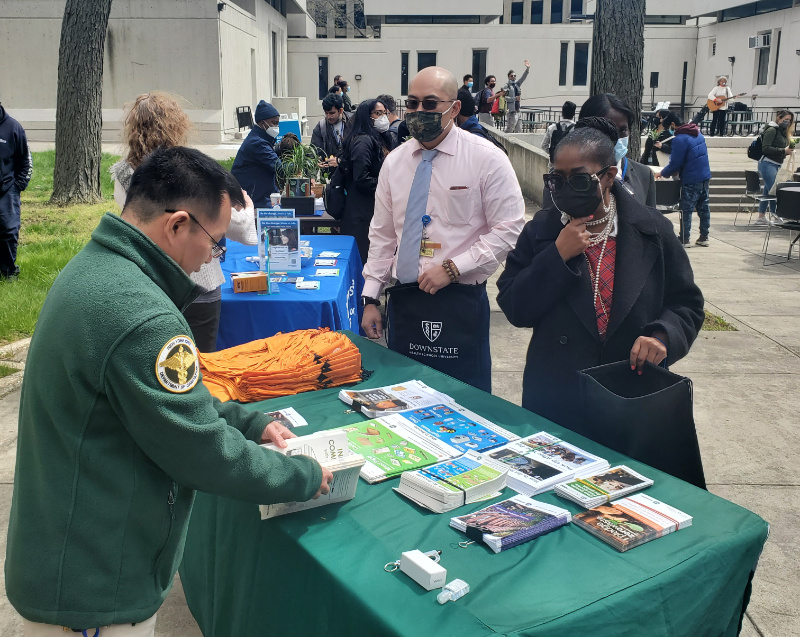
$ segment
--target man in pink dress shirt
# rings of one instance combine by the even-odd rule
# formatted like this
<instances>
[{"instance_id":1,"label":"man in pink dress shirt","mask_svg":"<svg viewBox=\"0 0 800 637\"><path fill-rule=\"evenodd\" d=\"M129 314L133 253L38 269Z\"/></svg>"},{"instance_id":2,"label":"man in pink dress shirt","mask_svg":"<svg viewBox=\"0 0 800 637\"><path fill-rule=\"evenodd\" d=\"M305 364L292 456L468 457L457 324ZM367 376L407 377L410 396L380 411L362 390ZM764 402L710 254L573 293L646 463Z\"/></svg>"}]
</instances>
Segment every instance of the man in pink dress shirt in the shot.
<instances>
[{"instance_id":1,"label":"man in pink dress shirt","mask_svg":"<svg viewBox=\"0 0 800 637\"><path fill-rule=\"evenodd\" d=\"M398 279L402 286L390 294L388 313L390 317L389 347L480 388L491 391L491 361L489 349L489 309L485 283L513 248L524 224L524 202L516 176L506 155L489 141L458 128L454 121L460 110L457 79L447 70L429 66L413 78L406 104L406 123L414 139L402 144L385 159L378 182L373 219L369 228L370 248L364 271L362 327L369 338L378 339L383 333L378 297L386 286ZM418 245L416 281L407 275L409 257L402 257L404 228L410 233L407 245ZM427 178L411 189L424 156L430 163L427 201L423 193Z\"/></svg>"}]
</instances>

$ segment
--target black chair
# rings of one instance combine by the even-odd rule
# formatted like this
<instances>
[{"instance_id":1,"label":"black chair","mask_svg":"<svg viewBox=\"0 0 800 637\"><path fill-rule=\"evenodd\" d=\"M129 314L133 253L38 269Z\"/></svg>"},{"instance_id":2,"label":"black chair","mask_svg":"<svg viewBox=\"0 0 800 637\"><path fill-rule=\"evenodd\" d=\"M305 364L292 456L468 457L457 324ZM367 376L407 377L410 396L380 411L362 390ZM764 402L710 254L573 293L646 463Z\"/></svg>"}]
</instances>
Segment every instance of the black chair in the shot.
<instances>
[{"instance_id":1,"label":"black chair","mask_svg":"<svg viewBox=\"0 0 800 637\"><path fill-rule=\"evenodd\" d=\"M774 225L768 225L764 245L763 265L772 265L789 261L794 247L800 238L800 186L795 182L783 182L778 184L776 190L777 208L776 213L783 221ZM768 243L773 228L788 230L790 238L793 231L798 234L790 241L786 259L780 259L767 263L767 258L776 255L768 255Z\"/></svg>"},{"instance_id":2,"label":"black chair","mask_svg":"<svg viewBox=\"0 0 800 637\"><path fill-rule=\"evenodd\" d=\"M239 129L246 128L251 129L254 125L253 117L250 105L248 106L236 107L237 125Z\"/></svg>"},{"instance_id":3,"label":"black chair","mask_svg":"<svg viewBox=\"0 0 800 637\"><path fill-rule=\"evenodd\" d=\"M763 189L758 171L754 170L745 170L746 190L741 194L734 220L734 226L737 226L738 217L742 210L742 200L746 198L751 200L749 207L744 210L749 213L748 221L746 225L751 226L752 216L756 210L756 204L762 201L775 201L775 197L762 195Z\"/></svg>"},{"instance_id":4,"label":"black chair","mask_svg":"<svg viewBox=\"0 0 800 637\"><path fill-rule=\"evenodd\" d=\"M655 181L656 191L656 209L666 214L679 210L680 214L679 222L680 226L680 230L678 234L682 241L683 225L683 215L680 207L681 187L682 183L680 179L670 180L659 179Z\"/></svg>"}]
</instances>

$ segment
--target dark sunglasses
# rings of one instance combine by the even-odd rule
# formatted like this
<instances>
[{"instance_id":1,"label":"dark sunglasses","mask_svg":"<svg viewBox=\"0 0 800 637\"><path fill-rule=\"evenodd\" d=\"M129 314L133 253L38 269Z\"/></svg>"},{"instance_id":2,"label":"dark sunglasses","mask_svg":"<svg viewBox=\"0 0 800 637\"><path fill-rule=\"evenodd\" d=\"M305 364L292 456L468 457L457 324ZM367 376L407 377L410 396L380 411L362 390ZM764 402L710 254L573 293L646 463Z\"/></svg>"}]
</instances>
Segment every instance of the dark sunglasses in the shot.
<instances>
[{"instance_id":1,"label":"dark sunglasses","mask_svg":"<svg viewBox=\"0 0 800 637\"><path fill-rule=\"evenodd\" d=\"M428 99L420 100L411 98L413 99L406 99L404 103L406 108L412 111L418 109L421 102L424 111L434 111L439 103L452 103L456 100L438 100Z\"/></svg>"},{"instance_id":2,"label":"dark sunglasses","mask_svg":"<svg viewBox=\"0 0 800 637\"><path fill-rule=\"evenodd\" d=\"M219 244L208 232L192 213L184 210L191 220L195 222L203 231L208 236L212 243L212 250L211 252L212 258L219 258L224 255L227 249L225 246ZM178 212L180 210L174 209L165 209L165 212L170 213Z\"/></svg>"},{"instance_id":3,"label":"dark sunglasses","mask_svg":"<svg viewBox=\"0 0 800 637\"><path fill-rule=\"evenodd\" d=\"M568 177L555 173L550 173L543 175L544 187L551 192L555 192L562 189L566 185L576 192L587 192L599 181L601 176L612 166L606 166L595 174L583 173L573 174Z\"/></svg>"}]
</instances>

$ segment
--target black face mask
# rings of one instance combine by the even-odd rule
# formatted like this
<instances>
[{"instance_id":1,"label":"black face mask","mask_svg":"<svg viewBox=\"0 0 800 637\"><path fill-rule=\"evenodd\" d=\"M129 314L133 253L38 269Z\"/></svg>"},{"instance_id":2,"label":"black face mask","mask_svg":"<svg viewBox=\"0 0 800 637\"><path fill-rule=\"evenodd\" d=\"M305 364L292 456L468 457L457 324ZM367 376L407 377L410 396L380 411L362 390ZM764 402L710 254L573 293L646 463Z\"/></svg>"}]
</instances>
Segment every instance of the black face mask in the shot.
<instances>
[{"instance_id":1,"label":"black face mask","mask_svg":"<svg viewBox=\"0 0 800 637\"><path fill-rule=\"evenodd\" d=\"M493 82L489 84L490 89L491 88L494 88L496 85L497 84Z\"/></svg>"},{"instance_id":2,"label":"black face mask","mask_svg":"<svg viewBox=\"0 0 800 637\"><path fill-rule=\"evenodd\" d=\"M598 182L597 187L586 192L578 192L574 190L566 184L552 194L554 204L560 212L574 218L579 218L586 217L594 213L603 200L601 195L600 185Z\"/></svg>"}]
</instances>

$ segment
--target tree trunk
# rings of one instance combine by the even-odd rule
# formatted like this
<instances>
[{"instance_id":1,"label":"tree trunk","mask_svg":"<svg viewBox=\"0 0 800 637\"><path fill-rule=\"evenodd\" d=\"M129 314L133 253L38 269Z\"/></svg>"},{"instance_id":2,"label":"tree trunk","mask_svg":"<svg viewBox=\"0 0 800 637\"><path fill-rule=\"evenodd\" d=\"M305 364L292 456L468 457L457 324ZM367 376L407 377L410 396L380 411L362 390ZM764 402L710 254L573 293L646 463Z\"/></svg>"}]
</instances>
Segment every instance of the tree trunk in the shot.
<instances>
[{"instance_id":1,"label":"tree trunk","mask_svg":"<svg viewBox=\"0 0 800 637\"><path fill-rule=\"evenodd\" d=\"M105 38L112 0L67 0L62 24L59 55L56 124L56 152L52 201L57 204L92 203L101 199L100 180L102 115L102 87Z\"/></svg>"},{"instance_id":2,"label":"tree trunk","mask_svg":"<svg viewBox=\"0 0 800 637\"><path fill-rule=\"evenodd\" d=\"M634 114L629 141L629 157L638 160L640 152L640 138L642 99L644 87L643 69L644 41L645 0L597 0L593 34L593 41L591 95L602 93L613 93L628 105Z\"/></svg>"}]
</instances>

